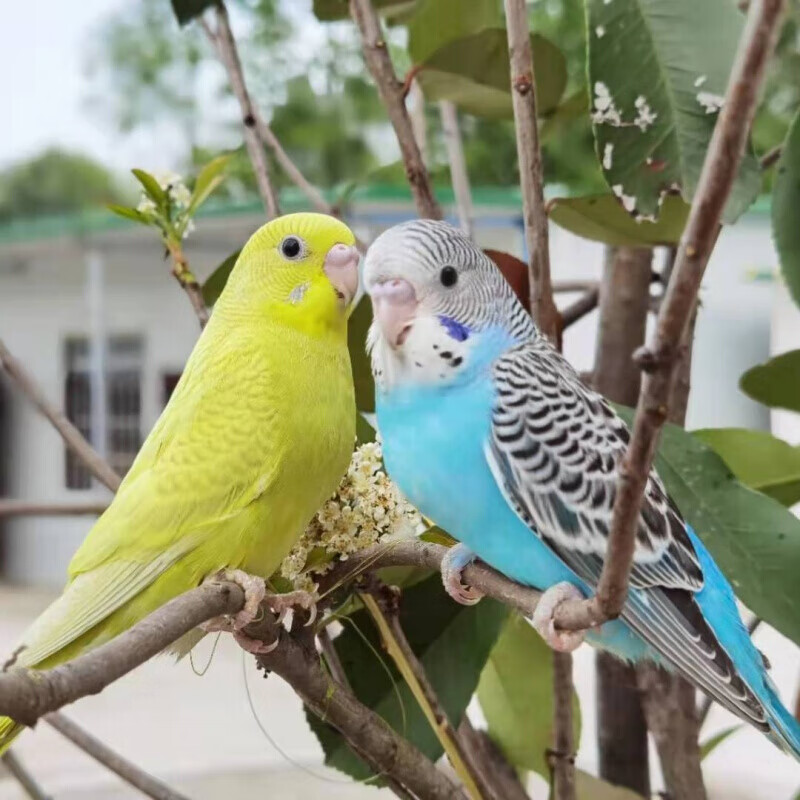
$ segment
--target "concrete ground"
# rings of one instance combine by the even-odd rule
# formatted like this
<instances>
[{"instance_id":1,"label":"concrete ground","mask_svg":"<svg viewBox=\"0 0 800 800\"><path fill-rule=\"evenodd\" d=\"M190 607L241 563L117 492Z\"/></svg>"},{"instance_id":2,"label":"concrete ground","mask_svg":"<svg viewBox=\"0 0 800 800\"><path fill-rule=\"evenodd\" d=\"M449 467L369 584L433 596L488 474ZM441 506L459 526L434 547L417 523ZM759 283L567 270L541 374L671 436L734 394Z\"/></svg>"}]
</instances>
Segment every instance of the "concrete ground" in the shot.
<instances>
[{"instance_id":1,"label":"concrete ground","mask_svg":"<svg viewBox=\"0 0 800 800\"><path fill-rule=\"evenodd\" d=\"M339 773L323 768L321 751L304 718L300 703L289 687L273 675L264 681L227 636L222 636L211 660L211 641L202 643L194 663L201 676L195 675L188 660L175 665L170 657L156 658L96 696L85 698L66 710L67 714L118 752L195 800L324 800L378 800L393 796L387 791L356 784ZM800 787L800 766L781 754L756 732L743 728L719 747L703 765L712 800L792 800ZM24 733L14 751L54 800L126 800L141 797L43 723L34 731ZM10 651L24 628L52 598L52 593L0 587L0 656ZM584 725L577 766L596 774L597 754L593 734L595 724L591 649L583 646L576 654L576 677ZM756 640L774 664L773 675L784 695L793 697L798 676L797 648L767 629ZM13 779L0 777L0 800L24 800L25 796ZM726 712L714 708L705 737L736 722ZM531 788L534 800L547 797L542 783L534 779ZM260 730L249 703L245 683L245 667L253 707L269 737Z\"/></svg>"}]
</instances>

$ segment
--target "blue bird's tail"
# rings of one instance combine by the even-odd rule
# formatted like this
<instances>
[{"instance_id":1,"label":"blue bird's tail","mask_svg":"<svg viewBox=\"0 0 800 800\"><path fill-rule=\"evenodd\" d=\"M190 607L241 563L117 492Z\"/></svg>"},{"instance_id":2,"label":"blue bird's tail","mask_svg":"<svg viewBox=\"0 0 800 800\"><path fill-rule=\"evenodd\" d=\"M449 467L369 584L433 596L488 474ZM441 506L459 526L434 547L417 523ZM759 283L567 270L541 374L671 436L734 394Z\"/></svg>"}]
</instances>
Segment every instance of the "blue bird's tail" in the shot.
<instances>
[{"instance_id":1,"label":"blue bird's tail","mask_svg":"<svg viewBox=\"0 0 800 800\"><path fill-rule=\"evenodd\" d=\"M782 703L775 690L771 680L768 677L765 685L767 697L763 698L769 721L772 730L769 739L780 748L800 761L800 724Z\"/></svg>"}]
</instances>

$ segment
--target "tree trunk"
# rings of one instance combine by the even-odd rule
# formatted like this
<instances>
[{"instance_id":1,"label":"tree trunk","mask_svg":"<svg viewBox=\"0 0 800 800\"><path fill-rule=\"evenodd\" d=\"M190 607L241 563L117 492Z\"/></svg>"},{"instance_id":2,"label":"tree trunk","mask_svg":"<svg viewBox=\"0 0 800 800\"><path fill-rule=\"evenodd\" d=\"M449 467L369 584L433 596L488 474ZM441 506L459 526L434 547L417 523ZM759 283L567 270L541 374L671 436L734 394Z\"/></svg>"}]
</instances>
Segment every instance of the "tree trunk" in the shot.
<instances>
[{"instance_id":1,"label":"tree trunk","mask_svg":"<svg viewBox=\"0 0 800 800\"><path fill-rule=\"evenodd\" d=\"M639 394L641 375L639 367L633 362L632 353L644 342L649 300L652 264L652 249L620 247L608 249L600 292L600 317L593 380L594 388L613 401L635 406ZM606 653L598 652L596 658L598 737L601 777L610 782L631 789L646 798L650 795L647 729L636 677L636 670Z\"/></svg>"}]
</instances>

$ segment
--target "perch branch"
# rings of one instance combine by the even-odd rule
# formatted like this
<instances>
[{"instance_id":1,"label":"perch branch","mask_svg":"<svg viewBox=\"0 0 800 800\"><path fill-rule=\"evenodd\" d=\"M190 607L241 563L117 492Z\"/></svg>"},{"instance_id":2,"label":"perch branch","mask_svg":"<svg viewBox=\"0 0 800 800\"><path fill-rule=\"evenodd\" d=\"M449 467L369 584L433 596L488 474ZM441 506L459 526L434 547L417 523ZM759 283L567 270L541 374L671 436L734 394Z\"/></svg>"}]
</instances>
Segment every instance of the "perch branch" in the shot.
<instances>
[{"instance_id":1,"label":"perch branch","mask_svg":"<svg viewBox=\"0 0 800 800\"><path fill-rule=\"evenodd\" d=\"M543 333L554 342L559 339L559 315L553 299L550 271L548 233L548 219L543 198L543 170L537 123L536 95L527 11L525 0L504 0L510 60L512 95L523 206L525 237L528 251L531 307L532 316Z\"/></svg>"},{"instance_id":2,"label":"perch branch","mask_svg":"<svg viewBox=\"0 0 800 800\"><path fill-rule=\"evenodd\" d=\"M76 746L142 793L154 800L188 800L185 795L180 794L115 752L61 713L52 713L43 718L46 722Z\"/></svg>"},{"instance_id":3,"label":"perch branch","mask_svg":"<svg viewBox=\"0 0 800 800\"><path fill-rule=\"evenodd\" d=\"M448 100L443 100L438 103L450 170L450 174L456 203L456 208L460 227L471 239L473 235L473 207L468 173L465 158L457 110L455 104Z\"/></svg>"},{"instance_id":4,"label":"perch branch","mask_svg":"<svg viewBox=\"0 0 800 800\"><path fill-rule=\"evenodd\" d=\"M0 339L0 368L19 389L54 426L68 447L83 461L94 476L112 491L116 491L121 481L120 477L89 443L75 426L50 402L19 360L14 357Z\"/></svg>"},{"instance_id":5,"label":"perch branch","mask_svg":"<svg viewBox=\"0 0 800 800\"><path fill-rule=\"evenodd\" d=\"M761 0L752 3L731 75L725 102L716 124L685 230L679 248L673 273L659 314L654 344L640 353L639 364L647 373L638 402L631 440L619 467L619 479L612 524L603 570L595 595L587 600L566 602L556 610L556 624L563 629L576 630L592 628L618 616L625 602L642 499L653 461L659 433L667 418L669 402L685 331L695 308L700 283L720 226L721 215L736 176L756 105L758 92L780 19L782 0Z\"/></svg>"},{"instance_id":6,"label":"perch branch","mask_svg":"<svg viewBox=\"0 0 800 800\"><path fill-rule=\"evenodd\" d=\"M350 12L360 31L365 62L374 79L398 141L408 180L419 217L441 219L442 213L434 195L429 175L414 135L411 121L404 102L403 85L397 79L383 34L378 16L370 0L350 0Z\"/></svg>"},{"instance_id":7,"label":"perch branch","mask_svg":"<svg viewBox=\"0 0 800 800\"><path fill-rule=\"evenodd\" d=\"M40 786L25 766L20 761L12 751L7 751L0 759L2 763L11 775L19 784L27 796L32 800L52 800Z\"/></svg>"},{"instance_id":8,"label":"perch branch","mask_svg":"<svg viewBox=\"0 0 800 800\"><path fill-rule=\"evenodd\" d=\"M599 300L599 288L593 288L584 293L584 295L560 312L561 331L577 322L596 308Z\"/></svg>"},{"instance_id":9,"label":"perch branch","mask_svg":"<svg viewBox=\"0 0 800 800\"><path fill-rule=\"evenodd\" d=\"M224 2L219 2L216 6L217 28L215 34L206 23L204 28L227 72L231 86L239 104L244 128L244 138L249 157L252 164L259 193L266 209L268 218L272 219L280 214L278 199L269 174L269 168L264 148L257 130L256 111L245 81L241 63Z\"/></svg>"},{"instance_id":10,"label":"perch branch","mask_svg":"<svg viewBox=\"0 0 800 800\"><path fill-rule=\"evenodd\" d=\"M19 516L62 516L95 515L102 514L108 506L108 502L64 503L41 503L19 500L4 499L0 498L0 519Z\"/></svg>"},{"instance_id":11,"label":"perch branch","mask_svg":"<svg viewBox=\"0 0 800 800\"><path fill-rule=\"evenodd\" d=\"M408 642L399 620L399 594L375 581L376 586L370 588L370 593L364 592L359 595L366 609L372 618L381 636L384 646L412 693L471 798L481 800L489 793L478 787L486 782L474 770L452 725L421 663Z\"/></svg>"}]
</instances>

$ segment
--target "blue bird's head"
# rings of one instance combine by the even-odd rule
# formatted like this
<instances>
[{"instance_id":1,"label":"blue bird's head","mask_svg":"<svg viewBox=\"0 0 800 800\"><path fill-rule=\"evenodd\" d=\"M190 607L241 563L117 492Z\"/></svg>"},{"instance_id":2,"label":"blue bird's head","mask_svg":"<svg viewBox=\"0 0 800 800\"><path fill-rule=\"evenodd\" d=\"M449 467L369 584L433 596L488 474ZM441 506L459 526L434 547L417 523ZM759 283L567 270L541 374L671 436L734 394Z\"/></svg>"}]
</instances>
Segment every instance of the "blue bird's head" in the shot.
<instances>
[{"instance_id":1,"label":"blue bird's head","mask_svg":"<svg viewBox=\"0 0 800 800\"><path fill-rule=\"evenodd\" d=\"M417 220L392 227L377 238L367 252L364 270L364 283L373 303L374 319L368 341L378 388L385 391L398 384L450 384L474 374L514 343L536 335L533 323L495 264L464 234L447 223L430 220Z\"/></svg>"}]
</instances>

